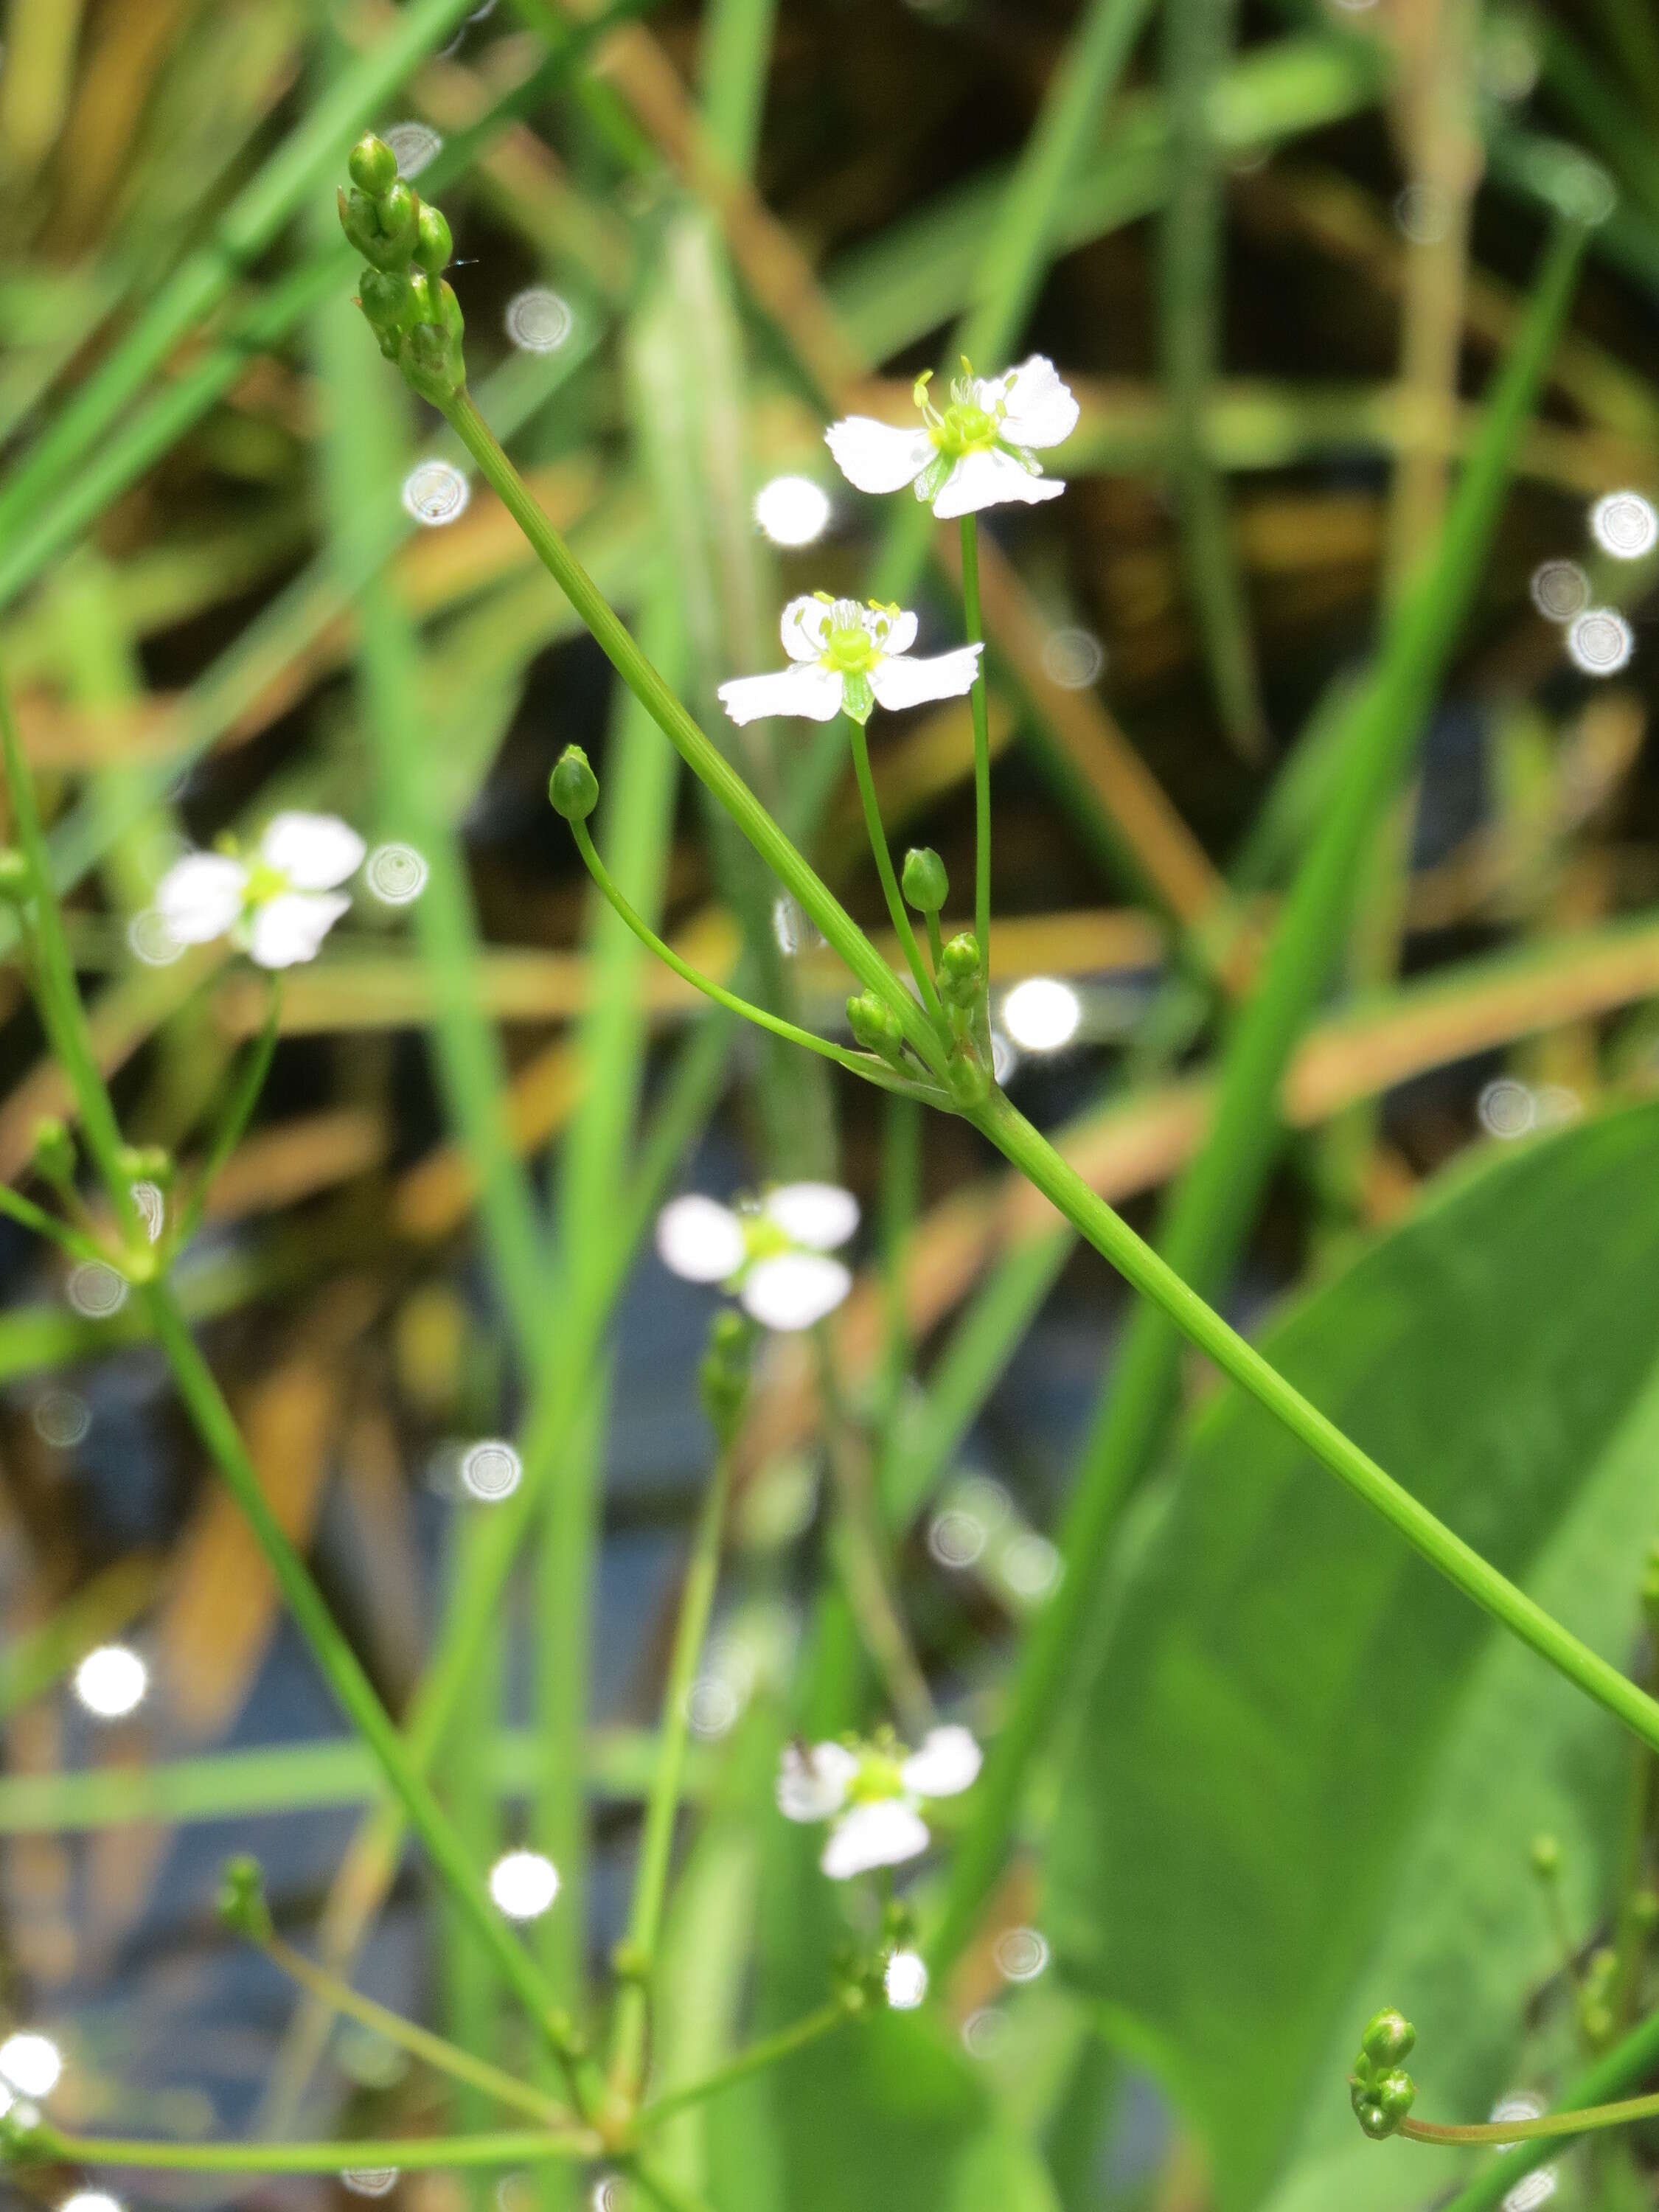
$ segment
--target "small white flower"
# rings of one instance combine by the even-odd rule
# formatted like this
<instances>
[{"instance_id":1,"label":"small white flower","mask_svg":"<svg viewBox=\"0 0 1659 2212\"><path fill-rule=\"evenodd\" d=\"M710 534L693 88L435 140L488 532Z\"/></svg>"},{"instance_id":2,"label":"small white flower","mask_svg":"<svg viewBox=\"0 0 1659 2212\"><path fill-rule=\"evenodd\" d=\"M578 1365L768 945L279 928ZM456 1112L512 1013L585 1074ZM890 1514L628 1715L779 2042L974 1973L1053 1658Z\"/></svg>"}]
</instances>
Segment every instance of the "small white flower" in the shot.
<instances>
[{"instance_id":1,"label":"small white flower","mask_svg":"<svg viewBox=\"0 0 1659 2212\"><path fill-rule=\"evenodd\" d=\"M900 1949L890 1954L884 1972L884 1984L888 2003L893 2009L910 2009L921 2005L926 1995L929 1978L925 1960L914 1950Z\"/></svg>"},{"instance_id":2,"label":"small white flower","mask_svg":"<svg viewBox=\"0 0 1659 2212\"><path fill-rule=\"evenodd\" d=\"M842 711L862 726L877 702L891 711L965 694L973 687L982 648L975 644L922 659L909 655L918 627L916 615L892 606L808 594L788 602L781 618L781 641L792 665L774 674L733 680L720 686L718 695L730 718L740 725L769 716L794 716L825 722Z\"/></svg>"},{"instance_id":3,"label":"small white flower","mask_svg":"<svg viewBox=\"0 0 1659 2212\"><path fill-rule=\"evenodd\" d=\"M920 427L907 430L860 415L836 422L825 434L841 471L857 489L876 494L911 487L939 519L953 519L1006 502L1036 503L1060 495L1065 483L1044 477L1035 450L1056 446L1070 435L1079 420L1079 403L1046 357L1036 354L999 378L975 379L964 361L964 374L952 380L950 402L941 414L927 396L927 374L917 380L915 397L925 419Z\"/></svg>"},{"instance_id":4,"label":"small white flower","mask_svg":"<svg viewBox=\"0 0 1659 2212\"><path fill-rule=\"evenodd\" d=\"M216 853L192 853L173 865L156 888L155 906L172 939L179 945L204 943L228 935L258 964L270 969L284 968L314 957L325 934L351 903L337 888L361 866L366 848L356 831L334 817L288 811L273 817L253 858Z\"/></svg>"},{"instance_id":5,"label":"small white flower","mask_svg":"<svg viewBox=\"0 0 1659 2212\"><path fill-rule=\"evenodd\" d=\"M930 1730L919 1749L911 1754L889 1741L857 1748L825 1741L809 1749L793 1744L784 1751L776 1788L777 1803L784 1816L799 1823L830 1820L833 1825L819 1863L823 1873L840 1881L875 1868L905 1862L927 1850L930 1835L921 1809L921 1802L958 1794L970 1786L980 1769L981 1754L968 1729L951 1724Z\"/></svg>"},{"instance_id":6,"label":"small white flower","mask_svg":"<svg viewBox=\"0 0 1659 2212\"><path fill-rule=\"evenodd\" d=\"M655 1242L665 1266L686 1280L725 1285L760 1324L781 1333L810 1328L841 1304L852 1288L852 1272L830 1253L853 1237L860 1215L853 1194L824 1182L799 1182L777 1187L755 1207L738 1211L696 1193L671 1201L658 1216Z\"/></svg>"}]
</instances>

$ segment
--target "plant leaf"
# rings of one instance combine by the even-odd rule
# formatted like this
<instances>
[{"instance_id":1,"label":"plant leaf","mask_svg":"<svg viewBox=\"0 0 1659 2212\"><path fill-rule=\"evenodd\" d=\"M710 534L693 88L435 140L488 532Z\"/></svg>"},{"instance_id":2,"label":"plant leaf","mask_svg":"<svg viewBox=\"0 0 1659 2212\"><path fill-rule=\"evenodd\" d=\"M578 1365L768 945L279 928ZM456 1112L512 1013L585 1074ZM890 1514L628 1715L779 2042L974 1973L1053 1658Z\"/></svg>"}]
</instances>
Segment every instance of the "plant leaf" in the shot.
<instances>
[{"instance_id":1,"label":"plant leaf","mask_svg":"<svg viewBox=\"0 0 1659 2212\"><path fill-rule=\"evenodd\" d=\"M1218 2203L1233 2212L1261 2202L1310 2110L1309 2154L1328 2151L1347 2118L1345 2075L1359 2027L1376 2004L1400 2003L1422 2032L1416 2068L1429 2117L1476 2118L1516 2059L1522 2001L1550 1962L1536 1901L1525 1899L1527 1845L1538 1826L1554 1825L1575 1852L1581 1913L1598 1884L1631 1753L1616 1729L1389 1537L1258 1409L1229 1392L1191 1432L1163 1519L1127 1577L1061 1796L1048 1925L1063 1962L1099 1996L1126 2040L1150 2057L1211 2147ZM1659 1514L1659 1489L1640 1444L1659 1418L1650 1287L1659 1260L1659 1109L1644 1105L1457 1176L1409 1223L1268 1333L1273 1362L1442 1516L1611 1657L1631 1649L1642 1547ZM1449 2170L1404 2165L1408 2146L1368 2147L1388 2204L1434 2195ZM1322 2204L1361 2202L1326 2173Z\"/></svg>"}]
</instances>

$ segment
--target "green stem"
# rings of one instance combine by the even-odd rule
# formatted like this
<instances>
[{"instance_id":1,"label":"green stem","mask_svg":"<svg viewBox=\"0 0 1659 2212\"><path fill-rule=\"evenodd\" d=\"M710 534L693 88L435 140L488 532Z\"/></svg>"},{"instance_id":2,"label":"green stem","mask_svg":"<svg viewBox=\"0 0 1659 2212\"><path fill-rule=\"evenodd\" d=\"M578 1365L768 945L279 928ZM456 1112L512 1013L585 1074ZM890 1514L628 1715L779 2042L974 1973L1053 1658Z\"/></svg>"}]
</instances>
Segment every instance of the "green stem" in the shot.
<instances>
[{"instance_id":1,"label":"green stem","mask_svg":"<svg viewBox=\"0 0 1659 2212\"><path fill-rule=\"evenodd\" d=\"M1217 1313L1095 1193L1003 1095L996 1091L970 1118L1007 1158L1141 1294L1162 1310L1186 1337L1285 1425L1328 1468L1460 1590L1644 1741L1659 1749L1659 1704L1578 1639L1428 1510L1321 1413ZM927 1949L935 1982L969 1935L981 1896L1000 1859L1030 1756L1048 1722L1047 1708L1029 1698L1015 1705L991 1753L979 1788L981 1814L959 1846L950 1897ZM1055 1606L1039 1617L1036 1638L1070 1633L1070 1615Z\"/></svg>"},{"instance_id":2,"label":"green stem","mask_svg":"<svg viewBox=\"0 0 1659 2212\"><path fill-rule=\"evenodd\" d=\"M53 1242L76 1258L98 1260L116 1265L110 1255L91 1237L58 1218L7 1186L0 1186L0 1210L23 1227Z\"/></svg>"},{"instance_id":3,"label":"green stem","mask_svg":"<svg viewBox=\"0 0 1659 2212\"><path fill-rule=\"evenodd\" d=\"M602 2154L600 2138L585 2130L560 2134L540 2130L372 2141L173 2143L150 2140L73 2136L43 2128L27 2139L30 2159L38 2152L40 2163L209 2173L326 2173L390 2167L401 2172L448 2167L513 2166L548 2159L589 2160Z\"/></svg>"},{"instance_id":4,"label":"green stem","mask_svg":"<svg viewBox=\"0 0 1659 2212\"><path fill-rule=\"evenodd\" d=\"M635 2124L640 2130L648 2129L678 2112L722 2092L731 2085L773 2065L848 2021L854 2016L844 2004L834 2001L772 2035L761 2039L702 2079L649 2101L641 2107Z\"/></svg>"},{"instance_id":5,"label":"green stem","mask_svg":"<svg viewBox=\"0 0 1659 2212\"><path fill-rule=\"evenodd\" d=\"M1604 2100L1650 2072L1659 2057L1659 2012L1650 2015L1570 2085L1556 2118L1578 2120ZM1507 2155L1491 2160L1454 2199L1442 2206L1442 2212L1497 2212L1525 2175L1544 2161L1550 2149L1547 2141L1522 2143Z\"/></svg>"},{"instance_id":6,"label":"green stem","mask_svg":"<svg viewBox=\"0 0 1659 2212\"><path fill-rule=\"evenodd\" d=\"M966 641L981 645L977 672L969 694L974 738L974 781L975 811L975 933L988 975L991 885L990 760L988 697L983 652L984 637L980 599L975 514L963 514L960 522L961 570Z\"/></svg>"},{"instance_id":7,"label":"green stem","mask_svg":"<svg viewBox=\"0 0 1659 2212\"><path fill-rule=\"evenodd\" d=\"M718 1577L720 1549L733 1473L734 1449L729 1443L719 1453L699 1510L664 1692L658 1764L646 1808L626 1939L634 1958L617 2002L610 2069L612 2087L631 2100L636 2097L643 2075L648 2006L645 1974L655 1961L676 1822L683 1790L689 1730L689 1704L704 1644Z\"/></svg>"},{"instance_id":8,"label":"green stem","mask_svg":"<svg viewBox=\"0 0 1659 2212\"><path fill-rule=\"evenodd\" d=\"M282 989L278 975L269 974L266 1020L245 1062L206 1159L203 1164L173 1242L173 1250L185 1249L197 1232L215 1181L235 1150L249 1124L269 1073L280 1030Z\"/></svg>"},{"instance_id":9,"label":"green stem","mask_svg":"<svg viewBox=\"0 0 1659 2212\"><path fill-rule=\"evenodd\" d=\"M569 2127L572 2115L529 2084L362 1995L275 1935L266 1937L258 1946L279 1969L332 2009L350 2017L442 2074L464 2082L555 2129Z\"/></svg>"},{"instance_id":10,"label":"green stem","mask_svg":"<svg viewBox=\"0 0 1659 2212\"><path fill-rule=\"evenodd\" d=\"M925 916L930 954L933 969L936 976L941 963L943 945L939 916L937 911L929 910Z\"/></svg>"},{"instance_id":11,"label":"green stem","mask_svg":"<svg viewBox=\"0 0 1659 2212\"><path fill-rule=\"evenodd\" d=\"M693 968L648 926L617 887L592 841L585 823L574 821L570 824L580 853L597 887L632 933L673 972L714 1003L790 1042L799 1045L884 1087L899 1088L899 1079L871 1055L858 1054L816 1036L796 1024L734 994Z\"/></svg>"},{"instance_id":12,"label":"green stem","mask_svg":"<svg viewBox=\"0 0 1659 2212\"><path fill-rule=\"evenodd\" d=\"M1659 2093L1629 2100L1523 2120L1464 2124L1438 2124L1408 2118L1401 2124L1399 2133L1408 2139L1435 2144L1504 2146L1518 2142L1560 2140L1598 2130L1611 2129L1659 2115Z\"/></svg>"},{"instance_id":13,"label":"green stem","mask_svg":"<svg viewBox=\"0 0 1659 2212\"><path fill-rule=\"evenodd\" d=\"M941 1046L921 1012L863 933L664 681L541 508L464 389L443 410L449 422L602 650L653 719L858 978L897 1012L910 1042L926 1065L943 1081L945 1073Z\"/></svg>"},{"instance_id":14,"label":"green stem","mask_svg":"<svg viewBox=\"0 0 1659 2212\"><path fill-rule=\"evenodd\" d=\"M943 1016L935 987L926 966L897 881L881 816L869 759L865 726L850 715L846 717L856 779L869 839L890 915L923 1003L934 1023L943 1025Z\"/></svg>"}]
</instances>

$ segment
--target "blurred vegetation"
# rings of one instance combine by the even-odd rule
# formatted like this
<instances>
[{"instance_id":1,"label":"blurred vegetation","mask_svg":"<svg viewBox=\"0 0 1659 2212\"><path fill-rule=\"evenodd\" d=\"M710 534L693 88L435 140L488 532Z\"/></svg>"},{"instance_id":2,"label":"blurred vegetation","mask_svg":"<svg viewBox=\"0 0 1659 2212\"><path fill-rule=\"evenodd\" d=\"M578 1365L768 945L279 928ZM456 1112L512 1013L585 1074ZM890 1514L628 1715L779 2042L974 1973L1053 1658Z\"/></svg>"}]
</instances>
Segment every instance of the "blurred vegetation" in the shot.
<instances>
[{"instance_id":1,"label":"blurred vegetation","mask_svg":"<svg viewBox=\"0 0 1659 2212\"><path fill-rule=\"evenodd\" d=\"M600 770L607 865L634 903L702 967L834 1031L844 981L578 629L497 503L377 356L331 206L360 131L402 126L454 228L471 390L581 557L715 739L890 950L839 731L721 719L724 678L769 665L778 607L819 587L900 599L955 642L956 539L921 507L854 500L821 442L852 407L908 420L914 379L963 352L986 373L1040 349L1083 402L1048 507L1000 510L981 537L994 757L994 1014L1023 977L1075 993L1079 1027L1060 1051L1007 1038L1009 1088L1097 1191L1144 1226L1190 1280L1252 1322L1294 1292L1263 1338L1313 1400L1478 1547L1620 1667L1653 1663L1640 1597L1653 1538L1659 779L1647 743L1659 495L1659 31L1647 0L8 0L0 60L0 628L95 1039L129 1136L198 1163L266 1014L263 981L222 945L162 959L149 924L154 888L186 844L255 832L280 807L341 814L378 848L349 918L289 979L258 1114L216 1182L178 1280L283 1527L485 1866L528 1840L562 1887L528 1939L580 2020L622 1933L691 1526L714 1456L696 1402L707 1295L670 1282L649 1252L657 1206L677 1189L841 1181L860 1196L859 1279L821 1342L775 1340L762 1359L733 1467L681 1852L656 1948L649 2061L663 2092L821 2005L849 1921L772 1807L781 1745L936 1702L990 1739L1026 1693L1036 1752L1012 1856L926 1861L911 1893L961 1954L923 2012L884 2015L704 2102L665 2126L667 2172L721 2212L1385 2212L1498 2202L1492 2155L1365 2143L1344 2076L1360 2021L1397 2002L1418 2023L1423 2108L1481 2118L1504 2090L1647 2079L1652 1763L1312 1472L1146 1314L963 1123L884 1100L710 1014L590 895L545 800L567 741ZM89 2131L388 2137L501 2124L476 2087L453 2094L240 1958L210 1922L225 1850L257 1847L280 1926L473 2053L529 2066L520 2024L384 1802L366 1753L338 1732L272 1584L176 1410L140 1313L82 1311L65 1267L1 1224L0 2021L46 2028L70 2063L53 2111ZM975 872L966 702L876 727L875 775L890 835L943 854L958 901ZM0 973L0 1167L27 1194L38 1119L73 1103L13 964ZM396 2201L504 2211L623 2185L568 2171L404 2176ZM1548 2170L1564 2206L1651 2203L1659 2154L1638 2130ZM121 2179L134 2203L349 2202L333 2180ZM131 1718L98 1727L68 1688L94 1647L132 1643L153 1690ZM757 495L805 477L830 501L828 532L804 548L757 526ZM525 1480L509 1500L469 1500L461 1448L510 1436ZM74 2178L8 2177L9 2202L59 2203Z\"/></svg>"}]
</instances>

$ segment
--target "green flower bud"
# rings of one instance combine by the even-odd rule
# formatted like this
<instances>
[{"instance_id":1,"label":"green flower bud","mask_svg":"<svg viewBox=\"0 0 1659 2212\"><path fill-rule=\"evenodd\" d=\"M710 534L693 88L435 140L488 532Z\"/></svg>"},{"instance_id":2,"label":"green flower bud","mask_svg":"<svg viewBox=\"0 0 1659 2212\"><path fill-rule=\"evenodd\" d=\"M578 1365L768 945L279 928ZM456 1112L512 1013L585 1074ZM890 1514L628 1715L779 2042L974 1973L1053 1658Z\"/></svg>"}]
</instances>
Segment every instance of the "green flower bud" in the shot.
<instances>
[{"instance_id":1,"label":"green flower bud","mask_svg":"<svg viewBox=\"0 0 1659 2212\"><path fill-rule=\"evenodd\" d=\"M265 1893L263 1870L258 1862L251 1856L240 1856L225 1862L216 1902L217 1915L227 1929L258 1944L269 1940L274 1929Z\"/></svg>"},{"instance_id":2,"label":"green flower bud","mask_svg":"<svg viewBox=\"0 0 1659 2212\"><path fill-rule=\"evenodd\" d=\"M1580 2007L1580 2021L1585 2041L1594 2049L1601 2049L1612 2040L1617 2025L1612 2007L1603 2002L1586 2001Z\"/></svg>"},{"instance_id":3,"label":"green flower bud","mask_svg":"<svg viewBox=\"0 0 1659 2212\"><path fill-rule=\"evenodd\" d=\"M1417 2040L1414 2027L1395 2008L1384 2008L1373 2015L1363 2033L1361 2049L1374 2067L1384 2069L1399 2066L1413 2050Z\"/></svg>"},{"instance_id":4,"label":"green flower bud","mask_svg":"<svg viewBox=\"0 0 1659 2212\"><path fill-rule=\"evenodd\" d=\"M422 203L419 209L416 241L414 258L422 269L434 275L440 274L453 258L453 239L450 226L441 210L428 204Z\"/></svg>"},{"instance_id":5,"label":"green flower bud","mask_svg":"<svg viewBox=\"0 0 1659 2212\"><path fill-rule=\"evenodd\" d=\"M462 344L465 321L453 289L441 279L429 280L434 287L435 314L420 320L404 340L398 360L406 380L416 392L437 406L454 398L466 382Z\"/></svg>"},{"instance_id":6,"label":"green flower bud","mask_svg":"<svg viewBox=\"0 0 1659 2212\"><path fill-rule=\"evenodd\" d=\"M1530 1856L1533 1870L1541 1880L1551 1881L1559 1875L1561 1862L1561 1850L1558 1839L1550 1833L1540 1833L1534 1838L1530 1849Z\"/></svg>"},{"instance_id":7,"label":"green flower bud","mask_svg":"<svg viewBox=\"0 0 1659 2212\"><path fill-rule=\"evenodd\" d=\"M1383 2075L1376 2086L1375 2100L1395 2128L1408 2114L1415 2100L1415 2086L1410 2075L1402 2069L1395 2069Z\"/></svg>"},{"instance_id":8,"label":"green flower bud","mask_svg":"<svg viewBox=\"0 0 1659 2212\"><path fill-rule=\"evenodd\" d=\"M16 2098L0 2116L0 2163L43 2163L51 2146L50 2132L41 2110L28 2098Z\"/></svg>"},{"instance_id":9,"label":"green flower bud","mask_svg":"<svg viewBox=\"0 0 1659 2212\"><path fill-rule=\"evenodd\" d=\"M981 953L977 938L971 930L964 930L954 936L943 945L939 981L941 994L960 1004L970 1000L977 994L981 974Z\"/></svg>"},{"instance_id":10,"label":"green flower bud","mask_svg":"<svg viewBox=\"0 0 1659 2212\"><path fill-rule=\"evenodd\" d=\"M550 778L549 796L555 811L569 822L586 821L592 813L599 801L599 783L584 750L572 744L565 748Z\"/></svg>"},{"instance_id":11,"label":"green flower bud","mask_svg":"<svg viewBox=\"0 0 1659 2212\"><path fill-rule=\"evenodd\" d=\"M13 903L20 902L30 894L32 881L31 871L23 853L15 848L0 848L0 898Z\"/></svg>"},{"instance_id":12,"label":"green flower bud","mask_svg":"<svg viewBox=\"0 0 1659 2212\"><path fill-rule=\"evenodd\" d=\"M650 1972L650 1958L643 1945L631 1939L625 1938L615 1943L611 1954L612 1970L617 1979L624 1981L643 1982Z\"/></svg>"},{"instance_id":13,"label":"green flower bud","mask_svg":"<svg viewBox=\"0 0 1659 2212\"><path fill-rule=\"evenodd\" d=\"M124 1145L117 1157L121 1178L128 1183L149 1182L165 1188L173 1182L175 1164L170 1153L162 1146Z\"/></svg>"},{"instance_id":14,"label":"green flower bud","mask_svg":"<svg viewBox=\"0 0 1659 2212\"><path fill-rule=\"evenodd\" d=\"M870 990L848 999L847 1015L854 1042L861 1048L894 1065L902 1064L903 1028L897 1013Z\"/></svg>"},{"instance_id":15,"label":"green flower bud","mask_svg":"<svg viewBox=\"0 0 1659 2212\"><path fill-rule=\"evenodd\" d=\"M904 897L914 908L923 914L939 914L948 898L948 877L942 860L933 848L915 848L908 851L903 864L902 881Z\"/></svg>"},{"instance_id":16,"label":"green flower bud","mask_svg":"<svg viewBox=\"0 0 1659 2212\"><path fill-rule=\"evenodd\" d=\"M348 170L353 184L367 195L378 199L384 197L398 178L397 158L392 146L372 132L363 135L348 157Z\"/></svg>"},{"instance_id":17,"label":"green flower bud","mask_svg":"<svg viewBox=\"0 0 1659 2212\"><path fill-rule=\"evenodd\" d=\"M412 328L421 319L421 301L408 272L402 270L385 270L367 267L361 274L357 302L378 336L393 340L392 358L396 354L395 339Z\"/></svg>"},{"instance_id":18,"label":"green flower bud","mask_svg":"<svg viewBox=\"0 0 1659 2212\"><path fill-rule=\"evenodd\" d=\"M44 1116L37 1121L33 1132L31 1149L33 1169L45 1180L59 1187L73 1181L76 1164L76 1153L74 1138L62 1120L55 1116Z\"/></svg>"}]
</instances>

